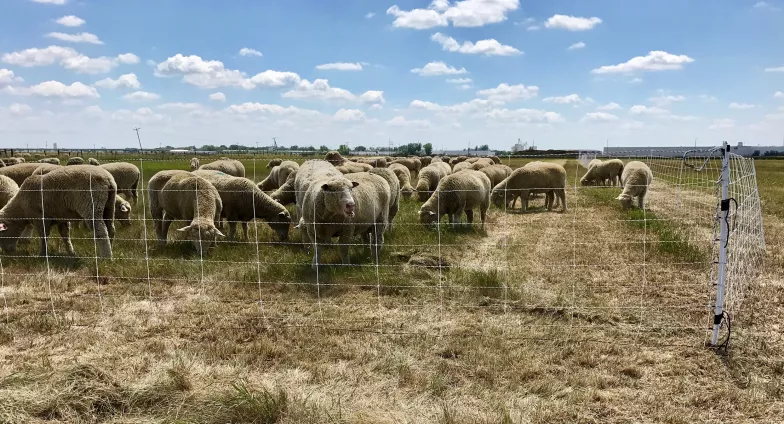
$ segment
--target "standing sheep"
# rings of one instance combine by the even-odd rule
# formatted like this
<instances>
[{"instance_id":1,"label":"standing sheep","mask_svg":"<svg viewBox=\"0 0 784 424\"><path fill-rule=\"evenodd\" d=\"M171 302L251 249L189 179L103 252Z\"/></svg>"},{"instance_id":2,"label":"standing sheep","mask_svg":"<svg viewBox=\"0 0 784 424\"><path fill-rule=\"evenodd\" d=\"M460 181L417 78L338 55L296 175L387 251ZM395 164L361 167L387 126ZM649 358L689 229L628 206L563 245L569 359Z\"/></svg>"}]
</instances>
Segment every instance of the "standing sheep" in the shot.
<instances>
[{"instance_id":1,"label":"standing sheep","mask_svg":"<svg viewBox=\"0 0 784 424\"><path fill-rule=\"evenodd\" d=\"M106 170L114 177L117 186L118 194L125 194L127 201L132 199L135 204L138 200L138 187L140 179L140 170L133 164L125 162L113 162L105 164L99 166Z\"/></svg>"},{"instance_id":2,"label":"standing sheep","mask_svg":"<svg viewBox=\"0 0 784 424\"><path fill-rule=\"evenodd\" d=\"M96 159L91 157L89 157L87 163L94 166L99 166L100 164L100 162Z\"/></svg>"},{"instance_id":3,"label":"standing sheep","mask_svg":"<svg viewBox=\"0 0 784 424\"><path fill-rule=\"evenodd\" d=\"M432 157L430 156L425 156L419 158L421 165L421 167L424 167L430 164L432 160Z\"/></svg>"},{"instance_id":4,"label":"standing sheep","mask_svg":"<svg viewBox=\"0 0 784 424\"><path fill-rule=\"evenodd\" d=\"M199 164L200 164L198 157L193 157L190 161L190 165L189 165L191 170L195 170L199 168Z\"/></svg>"},{"instance_id":5,"label":"standing sheep","mask_svg":"<svg viewBox=\"0 0 784 424\"><path fill-rule=\"evenodd\" d=\"M244 165L240 161L232 159L222 159L206 164L202 165L197 169L208 170L215 170L220 171L233 176L240 177L245 177L246 173Z\"/></svg>"},{"instance_id":6,"label":"standing sheep","mask_svg":"<svg viewBox=\"0 0 784 424\"><path fill-rule=\"evenodd\" d=\"M298 219L302 217L302 207L304 198L313 182L319 180L334 180L348 182L343 178L343 174L333 165L329 162L324 160L308 160L300 166L295 177L294 185L295 201Z\"/></svg>"},{"instance_id":7,"label":"standing sheep","mask_svg":"<svg viewBox=\"0 0 784 424\"><path fill-rule=\"evenodd\" d=\"M487 158L480 158L472 163L471 165L471 169L475 170L479 170L485 167L491 166L495 164L491 159Z\"/></svg>"},{"instance_id":8,"label":"standing sheep","mask_svg":"<svg viewBox=\"0 0 784 424\"><path fill-rule=\"evenodd\" d=\"M336 166L336 169L340 172L344 174L356 173L361 172L368 172L373 168L370 164L358 163L350 161L346 161L341 165Z\"/></svg>"},{"instance_id":9,"label":"standing sheep","mask_svg":"<svg viewBox=\"0 0 784 424\"><path fill-rule=\"evenodd\" d=\"M339 166L344 164L344 163L348 161L338 152L336 151L330 151L325 155L325 159L328 163L329 162L335 166Z\"/></svg>"},{"instance_id":10,"label":"standing sheep","mask_svg":"<svg viewBox=\"0 0 784 424\"><path fill-rule=\"evenodd\" d=\"M580 181L582 185L597 184L604 184L608 181L611 186L616 186L616 180L620 186L621 176L624 169L624 163L619 159L613 159L595 164L592 160L593 165L591 165Z\"/></svg>"},{"instance_id":11,"label":"standing sheep","mask_svg":"<svg viewBox=\"0 0 784 424\"><path fill-rule=\"evenodd\" d=\"M501 164L501 159L497 156L493 155L488 157L496 164Z\"/></svg>"},{"instance_id":12,"label":"standing sheep","mask_svg":"<svg viewBox=\"0 0 784 424\"><path fill-rule=\"evenodd\" d=\"M397 185L396 179L388 173L379 173L375 170L368 173L356 173L345 176L350 181L357 186L351 191L356 203L355 215L344 224L342 233L346 235L340 237L342 251L348 252L348 246L344 241L350 243L352 236L359 235L368 239L377 260L384 242L384 234L391 226L392 219L389 215L393 209L397 213L396 208L392 206L393 198L392 190L389 184L390 178ZM344 263L348 263L348 255L343 253Z\"/></svg>"},{"instance_id":13,"label":"standing sheep","mask_svg":"<svg viewBox=\"0 0 784 424\"><path fill-rule=\"evenodd\" d=\"M221 199L222 207L221 217L226 219L229 224L228 240L234 242L237 222L241 222L244 238L249 241L248 222L256 218L265 220L271 229L275 231L280 241L287 240L291 221L291 216L284 206L272 199L250 180L246 178L230 176L219 171L200 170L192 172L207 180L217 189Z\"/></svg>"},{"instance_id":14,"label":"standing sheep","mask_svg":"<svg viewBox=\"0 0 784 424\"><path fill-rule=\"evenodd\" d=\"M19 190L19 185L15 181L8 177L0 174L0 208L6 205L16 194Z\"/></svg>"},{"instance_id":15,"label":"standing sheep","mask_svg":"<svg viewBox=\"0 0 784 424\"><path fill-rule=\"evenodd\" d=\"M294 186L295 181L298 170L296 170L290 173L285 183L279 188L269 195L271 198L279 203L284 206L290 204L295 203L296 200Z\"/></svg>"},{"instance_id":16,"label":"standing sheep","mask_svg":"<svg viewBox=\"0 0 784 424\"><path fill-rule=\"evenodd\" d=\"M452 172L455 173L465 170L472 170L473 165L472 163L467 161L462 161L464 162L457 162L452 169Z\"/></svg>"},{"instance_id":17,"label":"standing sheep","mask_svg":"<svg viewBox=\"0 0 784 424\"><path fill-rule=\"evenodd\" d=\"M502 181L510 175L511 175L512 171L511 167L504 165L494 165L482 168L478 171L485 173L489 178L493 187Z\"/></svg>"},{"instance_id":18,"label":"standing sheep","mask_svg":"<svg viewBox=\"0 0 784 424\"><path fill-rule=\"evenodd\" d=\"M433 195L423 204L418 213L421 223L427 226L432 226L445 215L449 215L449 222L454 230L461 219L464 211L469 224L473 223L473 210L479 209L481 221L481 227L483 231L485 227L486 214L490 204L490 195L492 186L489 178L482 172L471 170L467 170L449 175L442 179Z\"/></svg>"},{"instance_id":19,"label":"standing sheep","mask_svg":"<svg viewBox=\"0 0 784 424\"><path fill-rule=\"evenodd\" d=\"M566 172L562 165L546 162L534 162L513 171L510 176L494 187L491 194L492 203L499 207L506 205L517 197L521 197L522 212L526 212L530 193L546 193L554 191L561 203L563 213L567 208L565 196ZM552 201L546 201L547 210L552 210Z\"/></svg>"},{"instance_id":20,"label":"standing sheep","mask_svg":"<svg viewBox=\"0 0 784 424\"><path fill-rule=\"evenodd\" d=\"M280 165L283 161L282 159L276 158L275 159L271 159L266 166L267 169L270 169Z\"/></svg>"},{"instance_id":21,"label":"standing sheep","mask_svg":"<svg viewBox=\"0 0 784 424\"><path fill-rule=\"evenodd\" d=\"M40 159L39 158L38 163L46 163L56 165L61 165L61 163L59 159L57 158L51 157L53 158L46 158Z\"/></svg>"},{"instance_id":22,"label":"standing sheep","mask_svg":"<svg viewBox=\"0 0 784 424\"><path fill-rule=\"evenodd\" d=\"M93 232L99 257L112 258L111 240L115 235L114 220L116 187L113 177L106 171L96 166L77 166L62 168L43 175L38 174L28 177L21 186L16 196L0 210L0 247L7 252L15 251L21 235L28 225L32 225L39 234L41 241L40 255L48 256L47 237L52 226L57 225L68 254L74 256L75 252L70 237L69 221L82 220Z\"/></svg>"},{"instance_id":23,"label":"standing sheep","mask_svg":"<svg viewBox=\"0 0 784 424\"><path fill-rule=\"evenodd\" d=\"M411 177L410 170L402 164L392 163L388 169L395 173L398 179L399 184L401 188L401 193L403 198L407 200L411 198L415 190L411 185Z\"/></svg>"},{"instance_id":24,"label":"standing sheep","mask_svg":"<svg viewBox=\"0 0 784 424\"><path fill-rule=\"evenodd\" d=\"M392 162L395 163L400 164L408 168L412 176L416 176L422 168L422 161L418 158L401 158L396 160Z\"/></svg>"},{"instance_id":25,"label":"standing sheep","mask_svg":"<svg viewBox=\"0 0 784 424\"><path fill-rule=\"evenodd\" d=\"M633 198L637 196L638 206L641 210L644 206L644 200L649 186L653 180L653 176L651 170L645 163L638 161L631 161L625 165L621 178L621 181L624 187L623 191L616 199L620 201L623 209L627 209L632 206Z\"/></svg>"},{"instance_id":26,"label":"standing sheep","mask_svg":"<svg viewBox=\"0 0 784 424\"><path fill-rule=\"evenodd\" d=\"M437 187L441 179L452 173L449 165L443 162L436 162L422 169L419 173L416 189L420 201L424 202L430 197Z\"/></svg>"},{"instance_id":27,"label":"standing sheep","mask_svg":"<svg viewBox=\"0 0 784 424\"><path fill-rule=\"evenodd\" d=\"M81 165L85 163L84 159L80 157L72 157L68 159L66 163L67 166L76 165Z\"/></svg>"},{"instance_id":28,"label":"standing sheep","mask_svg":"<svg viewBox=\"0 0 784 424\"><path fill-rule=\"evenodd\" d=\"M266 191L274 190L280 188L287 180L289 175L300 167L295 161L282 161L279 165L275 166L267 177L261 182L258 185L261 190Z\"/></svg>"},{"instance_id":29,"label":"standing sheep","mask_svg":"<svg viewBox=\"0 0 784 424\"><path fill-rule=\"evenodd\" d=\"M389 207L387 228L392 231L393 221L399 210L400 186L397 176L394 172L387 168L375 168L369 172L371 173L380 176L386 180L389 186L390 192Z\"/></svg>"},{"instance_id":30,"label":"standing sheep","mask_svg":"<svg viewBox=\"0 0 784 424\"><path fill-rule=\"evenodd\" d=\"M44 174L56 170L61 169L61 167L49 164L33 163L26 163L20 164L3 168L0 168L0 175L4 175L12 179L20 186L21 186L24 180L35 173L40 174Z\"/></svg>"},{"instance_id":31,"label":"standing sheep","mask_svg":"<svg viewBox=\"0 0 784 424\"><path fill-rule=\"evenodd\" d=\"M357 163L361 163L368 164L375 168L386 168L388 165L386 159L383 157L371 157L369 158L358 158L355 160Z\"/></svg>"},{"instance_id":32,"label":"standing sheep","mask_svg":"<svg viewBox=\"0 0 784 424\"><path fill-rule=\"evenodd\" d=\"M204 254L205 247L216 244L216 237L225 237L215 226L216 217L220 218L222 203L217 189L205 179L184 171L170 176L168 180L158 192L156 189L157 203L163 212L162 216L153 216L153 220L161 225L156 225L156 229L160 246L166 244L169 227L174 220L183 220L190 221L190 224L177 230L186 234L200 254ZM152 179L149 184L151 198L154 185Z\"/></svg>"}]
</instances>

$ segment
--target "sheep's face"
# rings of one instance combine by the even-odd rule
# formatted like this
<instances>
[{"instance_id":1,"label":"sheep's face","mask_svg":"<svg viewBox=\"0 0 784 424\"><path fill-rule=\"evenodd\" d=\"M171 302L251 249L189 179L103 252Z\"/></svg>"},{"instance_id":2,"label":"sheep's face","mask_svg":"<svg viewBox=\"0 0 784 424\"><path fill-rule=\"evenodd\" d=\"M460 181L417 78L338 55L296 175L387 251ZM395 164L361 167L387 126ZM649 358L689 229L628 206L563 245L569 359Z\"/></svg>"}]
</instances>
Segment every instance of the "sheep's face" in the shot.
<instances>
[{"instance_id":1,"label":"sheep's face","mask_svg":"<svg viewBox=\"0 0 784 424\"><path fill-rule=\"evenodd\" d=\"M402 188L401 189L401 194L404 199L409 200L413 195L415 191L413 187L407 186Z\"/></svg>"},{"instance_id":2,"label":"sheep's face","mask_svg":"<svg viewBox=\"0 0 784 424\"><path fill-rule=\"evenodd\" d=\"M115 220L119 221L123 226L129 226L131 223L130 217L131 215L131 204L125 200L115 203Z\"/></svg>"},{"instance_id":3,"label":"sheep's face","mask_svg":"<svg viewBox=\"0 0 784 424\"><path fill-rule=\"evenodd\" d=\"M289 211L283 211L276 215L275 219L268 221L268 225L274 230L278 237L281 242L287 240L291 222L291 217Z\"/></svg>"},{"instance_id":4,"label":"sheep's face","mask_svg":"<svg viewBox=\"0 0 784 424\"><path fill-rule=\"evenodd\" d=\"M326 153L325 160L331 163L336 166L342 165L346 160L346 159L341 156L340 153L333 151Z\"/></svg>"},{"instance_id":5,"label":"sheep's face","mask_svg":"<svg viewBox=\"0 0 784 424\"><path fill-rule=\"evenodd\" d=\"M620 201L621 205L624 210L628 209L632 207L632 197L628 195L622 194L615 198Z\"/></svg>"},{"instance_id":6,"label":"sheep's face","mask_svg":"<svg viewBox=\"0 0 784 424\"><path fill-rule=\"evenodd\" d=\"M215 245L218 237L225 237L223 233L211 224L192 224L177 230L178 231L186 233L186 235L192 242L195 248L199 253L203 253L204 248Z\"/></svg>"},{"instance_id":7,"label":"sheep's face","mask_svg":"<svg viewBox=\"0 0 784 424\"><path fill-rule=\"evenodd\" d=\"M0 247L4 252L11 253L15 252L22 233L25 227L25 223L18 220L6 219L2 219L0 222Z\"/></svg>"},{"instance_id":8,"label":"sheep's face","mask_svg":"<svg viewBox=\"0 0 784 424\"><path fill-rule=\"evenodd\" d=\"M592 180L586 179L588 178L582 177L580 181L581 185L584 186L592 185Z\"/></svg>"},{"instance_id":9,"label":"sheep's face","mask_svg":"<svg viewBox=\"0 0 784 424\"><path fill-rule=\"evenodd\" d=\"M434 227L438 220L438 214L429 207L423 205L418 212L420 221L424 226L429 228Z\"/></svg>"},{"instance_id":10,"label":"sheep's face","mask_svg":"<svg viewBox=\"0 0 784 424\"><path fill-rule=\"evenodd\" d=\"M514 199L514 194L509 190L500 188L498 189L493 189L491 193L491 202L497 207L502 208L506 204L507 204Z\"/></svg>"},{"instance_id":11,"label":"sheep's face","mask_svg":"<svg viewBox=\"0 0 784 424\"><path fill-rule=\"evenodd\" d=\"M321 189L323 193L324 205L327 212L331 214L343 216L347 218L351 218L355 216L356 203L352 193L352 189L360 184L359 183L350 181L343 179L334 179L322 185Z\"/></svg>"}]
</instances>

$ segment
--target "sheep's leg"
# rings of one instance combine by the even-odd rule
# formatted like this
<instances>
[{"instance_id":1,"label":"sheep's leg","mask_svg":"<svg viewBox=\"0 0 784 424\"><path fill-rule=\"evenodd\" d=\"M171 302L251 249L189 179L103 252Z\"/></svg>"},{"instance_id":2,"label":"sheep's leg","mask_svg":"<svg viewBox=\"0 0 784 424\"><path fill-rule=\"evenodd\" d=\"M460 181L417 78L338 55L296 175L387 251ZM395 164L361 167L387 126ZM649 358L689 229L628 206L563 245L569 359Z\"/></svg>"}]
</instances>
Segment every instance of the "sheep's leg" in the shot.
<instances>
[{"instance_id":1,"label":"sheep's leg","mask_svg":"<svg viewBox=\"0 0 784 424\"><path fill-rule=\"evenodd\" d=\"M22 233L19 238L19 243L25 245L29 244L30 243L30 239L33 235L34 230L33 226L28 224L29 225L26 225Z\"/></svg>"},{"instance_id":2,"label":"sheep's leg","mask_svg":"<svg viewBox=\"0 0 784 424\"><path fill-rule=\"evenodd\" d=\"M42 256L48 257L48 238L52 224L49 220L44 222L40 222L35 225L35 228L40 238L40 246L39 255Z\"/></svg>"},{"instance_id":3,"label":"sheep's leg","mask_svg":"<svg viewBox=\"0 0 784 424\"><path fill-rule=\"evenodd\" d=\"M485 228L485 223L488 206L482 205L480 207L481 228L484 232Z\"/></svg>"},{"instance_id":4,"label":"sheep's leg","mask_svg":"<svg viewBox=\"0 0 784 424\"><path fill-rule=\"evenodd\" d=\"M347 265L350 264L349 251L350 243L353 237L353 230L345 229L339 238L340 252L342 263Z\"/></svg>"},{"instance_id":5,"label":"sheep's leg","mask_svg":"<svg viewBox=\"0 0 784 424\"><path fill-rule=\"evenodd\" d=\"M562 212L566 212L567 208L566 200L565 195L565 189L558 189L557 188L556 193L562 205Z\"/></svg>"},{"instance_id":6,"label":"sheep's leg","mask_svg":"<svg viewBox=\"0 0 784 424\"><path fill-rule=\"evenodd\" d=\"M521 212L526 214L527 210L528 202L530 194L530 190L522 190L521 195Z\"/></svg>"},{"instance_id":7,"label":"sheep's leg","mask_svg":"<svg viewBox=\"0 0 784 424\"><path fill-rule=\"evenodd\" d=\"M554 194L552 191L548 191L545 195L545 206L548 211L552 211L553 206Z\"/></svg>"},{"instance_id":8,"label":"sheep's leg","mask_svg":"<svg viewBox=\"0 0 784 424\"><path fill-rule=\"evenodd\" d=\"M228 238L229 242L233 242L235 238L236 229L237 223L233 220L229 220L229 229Z\"/></svg>"},{"instance_id":9,"label":"sheep's leg","mask_svg":"<svg viewBox=\"0 0 784 424\"><path fill-rule=\"evenodd\" d=\"M465 210L466 220L467 223L469 227L472 226L473 222L473 210Z\"/></svg>"},{"instance_id":10,"label":"sheep's leg","mask_svg":"<svg viewBox=\"0 0 784 424\"><path fill-rule=\"evenodd\" d=\"M60 223L57 224L59 233L63 241L67 254L71 256L76 256L76 255L70 236L70 226L68 222Z\"/></svg>"},{"instance_id":11,"label":"sheep's leg","mask_svg":"<svg viewBox=\"0 0 784 424\"><path fill-rule=\"evenodd\" d=\"M248 229L248 222L242 222L242 226L243 232L244 240L249 240Z\"/></svg>"},{"instance_id":12,"label":"sheep's leg","mask_svg":"<svg viewBox=\"0 0 784 424\"><path fill-rule=\"evenodd\" d=\"M638 204L640 209L643 209L644 202L644 198L647 192L647 189L643 189L643 191L638 194Z\"/></svg>"},{"instance_id":13,"label":"sheep's leg","mask_svg":"<svg viewBox=\"0 0 784 424\"><path fill-rule=\"evenodd\" d=\"M161 225L161 232L159 235L159 240L158 242L160 246L166 245L167 241L169 228L174 220L168 213L163 213L163 219Z\"/></svg>"},{"instance_id":14,"label":"sheep's leg","mask_svg":"<svg viewBox=\"0 0 784 424\"><path fill-rule=\"evenodd\" d=\"M97 246L98 253L98 257L107 258L111 258L112 254L110 239L109 230L103 220L88 220L86 223L89 229L92 231L95 242Z\"/></svg>"}]
</instances>

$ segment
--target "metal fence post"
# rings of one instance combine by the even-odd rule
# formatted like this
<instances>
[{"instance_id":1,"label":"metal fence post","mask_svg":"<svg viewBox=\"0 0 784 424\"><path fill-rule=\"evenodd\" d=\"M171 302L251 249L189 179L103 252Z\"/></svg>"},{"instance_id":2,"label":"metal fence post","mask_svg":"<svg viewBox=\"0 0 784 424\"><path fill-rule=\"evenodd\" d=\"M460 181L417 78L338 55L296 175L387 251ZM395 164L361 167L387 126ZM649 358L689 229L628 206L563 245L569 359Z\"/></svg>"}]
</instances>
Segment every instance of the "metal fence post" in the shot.
<instances>
[{"instance_id":1,"label":"metal fence post","mask_svg":"<svg viewBox=\"0 0 784 424\"><path fill-rule=\"evenodd\" d=\"M730 148L727 142L723 142L722 152L721 187L722 193L719 218L720 222L719 256L718 265L717 292L716 297L711 345L717 345L718 339L719 331L723 317L723 308L724 302L726 281L727 251L727 244L729 235L728 220L730 205L729 195L730 163Z\"/></svg>"}]
</instances>

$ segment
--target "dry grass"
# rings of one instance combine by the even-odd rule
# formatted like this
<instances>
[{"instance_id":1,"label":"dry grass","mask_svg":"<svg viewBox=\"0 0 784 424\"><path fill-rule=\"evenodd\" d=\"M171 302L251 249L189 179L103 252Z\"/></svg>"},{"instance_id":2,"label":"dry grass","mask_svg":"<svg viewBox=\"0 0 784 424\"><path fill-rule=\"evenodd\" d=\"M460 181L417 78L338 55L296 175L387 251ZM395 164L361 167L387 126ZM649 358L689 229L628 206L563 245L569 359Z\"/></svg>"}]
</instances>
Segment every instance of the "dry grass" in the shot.
<instances>
[{"instance_id":1,"label":"dry grass","mask_svg":"<svg viewBox=\"0 0 784 424\"><path fill-rule=\"evenodd\" d=\"M541 199L528 214L491 210L486 234L476 229L426 231L414 222L418 202L405 202L378 266L361 248L352 249L354 266L326 265L317 275L309 269L309 256L296 246L273 246L271 231L259 222L259 255L255 243L219 246L204 264L186 246L150 247L150 262L145 259L142 222L119 231L116 245L116 260L97 264L91 260L52 259L50 275L42 258L3 257L0 348L0 422L390 423L395 422L470 423L610 422L774 422L783 416L784 348L776 317L782 315L784 217L766 213L767 266L733 329L731 354L721 356L703 347L708 323L708 262L697 234L685 230L663 205L669 195L663 185L652 196L652 215L624 214L612 200L618 189L569 189L567 214L543 212ZM566 164L571 182L582 170L570 159ZM169 164L159 162L145 164L145 177ZM79 239L76 251L90 253L91 241ZM337 252L327 252L324 259L336 264ZM258 162L256 180L262 179L264 162ZM758 173L782 171L767 165Z\"/></svg>"}]
</instances>

